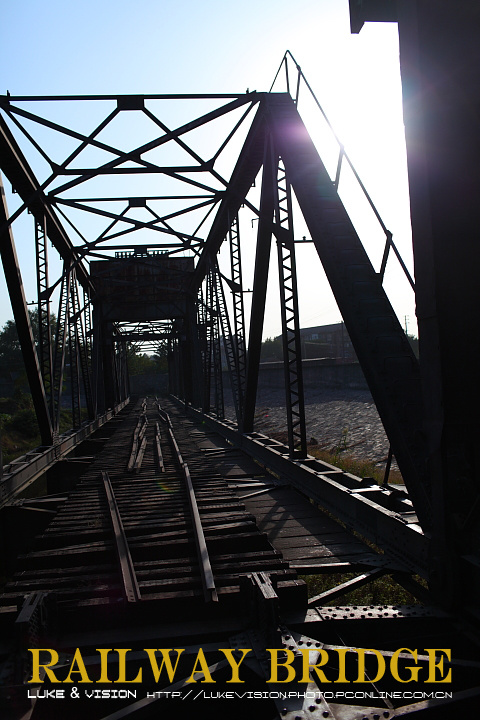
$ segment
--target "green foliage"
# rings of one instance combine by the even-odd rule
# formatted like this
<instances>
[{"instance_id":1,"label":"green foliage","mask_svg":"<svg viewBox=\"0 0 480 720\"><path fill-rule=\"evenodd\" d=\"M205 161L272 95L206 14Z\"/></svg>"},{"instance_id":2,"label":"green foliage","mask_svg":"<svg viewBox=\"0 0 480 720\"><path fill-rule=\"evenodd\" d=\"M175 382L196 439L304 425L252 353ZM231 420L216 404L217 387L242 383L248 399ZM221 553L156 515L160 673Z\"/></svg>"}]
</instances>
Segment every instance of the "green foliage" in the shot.
<instances>
[{"instance_id":1,"label":"green foliage","mask_svg":"<svg viewBox=\"0 0 480 720\"><path fill-rule=\"evenodd\" d=\"M348 427L344 427L342 431L341 439L337 446L335 447L333 455L333 465L337 465L341 452L345 453L348 448L348 441L347 443L348 435L348 431L349 431Z\"/></svg>"},{"instance_id":2,"label":"green foliage","mask_svg":"<svg viewBox=\"0 0 480 720\"><path fill-rule=\"evenodd\" d=\"M19 341L15 323L9 319L5 324L0 332L0 374L5 376L13 373L17 373L23 370L23 360Z\"/></svg>"},{"instance_id":3,"label":"green foliage","mask_svg":"<svg viewBox=\"0 0 480 720\"><path fill-rule=\"evenodd\" d=\"M0 398L0 419L1 439L3 455L3 463L7 464L13 460L40 445L41 441L38 426L31 396L27 393L16 390L14 398ZM72 414L70 410L62 409L60 414L59 433L64 433L72 428ZM87 410L82 408L82 421L87 419Z\"/></svg>"},{"instance_id":4,"label":"green foliage","mask_svg":"<svg viewBox=\"0 0 480 720\"><path fill-rule=\"evenodd\" d=\"M154 374L167 372L167 361L166 354L157 353L153 355L149 355L146 353L140 353L134 346L130 346L127 350L127 359L129 376L142 375L152 373Z\"/></svg>"},{"instance_id":5,"label":"green foliage","mask_svg":"<svg viewBox=\"0 0 480 720\"><path fill-rule=\"evenodd\" d=\"M278 361L283 359L283 345L281 336L276 338L268 338L262 343L261 348L261 358L262 362L272 361Z\"/></svg>"},{"instance_id":6,"label":"green foliage","mask_svg":"<svg viewBox=\"0 0 480 720\"><path fill-rule=\"evenodd\" d=\"M372 478L380 484L383 482L384 474L384 467L378 467L371 461L358 459L346 453L347 448L347 438L348 428L343 431L340 443L332 450L319 447L315 444L308 447L308 453L318 459L338 467L344 471L361 478ZM390 469L389 482L403 484L402 476L398 470Z\"/></svg>"},{"instance_id":7,"label":"green foliage","mask_svg":"<svg viewBox=\"0 0 480 720\"><path fill-rule=\"evenodd\" d=\"M32 438L38 436L38 426L35 411L31 408L24 408L19 410L13 415L7 425L7 429L14 430L22 434L28 438Z\"/></svg>"},{"instance_id":8,"label":"green foliage","mask_svg":"<svg viewBox=\"0 0 480 720\"><path fill-rule=\"evenodd\" d=\"M418 600L396 583L390 576L386 575L364 586L324 603L327 606L332 605L336 606L349 605L403 605L418 604ZM309 598L314 597L357 576L357 573L350 573L340 574L333 574L313 576L300 576L306 581Z\"/></svg>"},{"instance_id":9,"label":"green foliage","mask_svg":"<svg viewBox=\"0 0 480 720\"><path fill-rule=\"evenodd\" d=\"M0 376L8 377L20 374L20 378L24 377L25 373L22 353L15 322L12 320L8 320L0 331ZM38 309L35 309L29 312L31 326L35 343L38 343L39 330L38 315ZM54 334L56 326L56 320L55 315L51 314L50 317L52 332Z\"/></svg>"},{"instance_id":10,"label":"green foliage","mask_svg":"<svg viewBox=\"0 0 480 720\"><path fill-rule=\"evenodd\" d=\"M3 463L7 464L12 460L24 454L40 444L40 439L36 417L31 396L17 388L13 398L0 398L0 420Z\"/></svg>"}]
</instances>

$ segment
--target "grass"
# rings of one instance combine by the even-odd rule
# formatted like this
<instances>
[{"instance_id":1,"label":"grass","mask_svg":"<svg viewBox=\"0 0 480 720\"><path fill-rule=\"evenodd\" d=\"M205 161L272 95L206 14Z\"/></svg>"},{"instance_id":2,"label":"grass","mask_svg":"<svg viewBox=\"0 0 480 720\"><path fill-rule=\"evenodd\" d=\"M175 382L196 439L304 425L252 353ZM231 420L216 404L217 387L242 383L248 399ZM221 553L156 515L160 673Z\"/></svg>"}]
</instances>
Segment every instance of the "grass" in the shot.
<instances>
[{"instance_id":1,"label":"grass","mask_svg":"<svg viewBox=\"0 0 480 720\"><path fill-rule=\"evenodd\" d=\"M372 461L360 459L347 453L347 448L324 449L316 444L308 444L308 453L318 459L338 467L342 470L362 478L372 478L379 484L383 484L384 474L384 468L380 468ZM389 475L389 482L397 484L404 484L400 471L395 469L391 469Z\"/></svg>"},{"instance_id":2,"label":"grass","mask_svg":"<svg viewBox=\"0 0 480 720\"><path fill-rule=\"evenodd\" d=\"M363 586L330 601L323 603L327 606L348 605L402 605L419 604L419 600L401 586L388 574ZM379 468L373 461L363 460L348 453L348 430L344 429L339 444L333 448L326 448L321 446L316 442L309 443L307 448L309 455L335 466L360 478L371 478L379 484L383 484L385 468ZM335 573L322 575L300 576L307 583L308 597L311 598L354 578L361 573ZM403 479L399 470L391 469L389 475L389 482L397 484L403 484ZM286 433L282 432L268 433L276 439L284 443L288 442ZM364 538L354 533L360 539L375 550L381 550ZM426 586L425 582L420 578L416 578L419 583Z\"/></svg>"},{"instance_id":3,"label":"grass","mask_svg":"<svg viewBox=\"0 0 480 720\"><path fill-rule=\"evenodd\" d=\"M394 581L390 576L386 575L364 586L324 603L325 606L345 606L350 605L355 606L378 605L402 605L419 604L418 600ZM333 573L335 574L308 576L299 576L307 583L308 597L311 598L358 576L359 573Z\"/></svg>"},{"instance_id":4,"label":"grass","mask_svg":"<svg viewBox=\"0 0 480 720\"><path fill-rule=\"evenodd\" d=\"M24 455L31 450L41 445L41 439L39 434L31 438L27 438L20 432L12 430L2 430L2 437L1 441L2 445L2 456L4 465L8 464L18 457Z\"/></svg>"},{"instance_id":5,"label":"grass","mask_svg":"<svg viewBox=\"0 0 480 720\"><path fill-rule=\"evenodd\" d=\"M17 392L13 398L0 398L0 421L2 456L3 465L5 466L17 458L38 447L42 444L31 396L22 392ZM61 434L72 428L72 412L67 410L61 410L59 432ZM87 415L82 410L82 417Z\"/></svg>"}]
</instances>

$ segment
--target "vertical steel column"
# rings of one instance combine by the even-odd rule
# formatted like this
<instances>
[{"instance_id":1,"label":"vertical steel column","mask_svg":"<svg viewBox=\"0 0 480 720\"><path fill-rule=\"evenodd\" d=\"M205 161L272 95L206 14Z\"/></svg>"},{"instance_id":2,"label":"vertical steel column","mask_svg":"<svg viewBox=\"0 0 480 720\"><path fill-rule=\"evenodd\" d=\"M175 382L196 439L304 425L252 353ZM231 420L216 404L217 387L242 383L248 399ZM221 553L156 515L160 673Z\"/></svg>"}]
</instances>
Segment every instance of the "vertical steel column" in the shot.
<instances>
[{"instance_id":1,"label":"vertical steel column","mask_svg":"<svg viewBox=\"0 0 480 720\"><path fill-rule=\"evenodd\" d=\"M187 296L186 300L187 304L187 314L186 318L188 351L190 356L191 380L191 396L190 400L194 406L198 407L202 401L202 367L201 348L199 332L197 305L193 297Z\"/></svg>"},{"instance_id":2,"label":"vertical steel column","mask_svg":"<svg viewBox=\"0 0 480 720\"><path fill-rule=\"evenodd\" d=\"M278 162L277 189L275 196L275 218L276 222L275 233L277 242L281 307L284 365L289 453L291 457L305 457L307 453L301 349L296 268L292 210L291 190L282 161Z\"/></svg>"},{"instance_id":3,"label":"vertical steel column","mask_svg":"<svg viewBox=\"0 0 480 720\"><path fill-rule=\"evenodd\" d=\"M60 417L61 400L63 385L67 339L67 332L70 296L71 270L68 263L64 261L57 318L57 330L55 340L55 345L53 365L53 381L52 385L53 393L53 413L54 435L58 437Z\"/></svg>"},{"instance_id":4,"label":"vertical steel column","mask_svg":"<svg viewBox=\"0 0 480 720\"><path fill-rule=\"evenodd\" d=\"M212 322L212 332L211 336L212 346L212 356L214 384L215 411L218 419L224 419L224 397L220 335L222 331L220 316L220 309L218 295L216 291L215 266L212 264L209 271L211 292L210 302Z\"/></svg>"},{"instance_id":5,"label":"vertical steel column","mask_svg":"<svg viewBox=\"0 0 480 720\"><path fill-rule=\"evenodd\" d=\"M210 268L206 277L206 292L207 300L205 309L207 318L207 340L205 377L204 412L209 412L211 408L211 404L212 400L211 395L212 388L211 384L213 375L214 406L217 417L223 419L224 415L224 408L223 385L220 339L220 313L216 283L215 270L215 266L210 262Z\"/></svg>"},{"instance_id":6,"label":"vertical steel column","mask_svg":"<svg viewBox=\"0 0 480 720\"><path fill-rule=\"evenodd\" d=\"M173 347L173 339L170 337L168 340L167 363L168 369L168 390L169 394L176 395L175 380L174 354Z\"/></svg>"},{"instance_id":7,"label":"vertical steel column","mask_svg":"<svg viewBox=\"0 0 480 720\"><path fill-rule=\"evenodd\" d=\"M239 221L237 215L229 230L229 236L232 282L232 293L234 316L234 325L235 343L237 359L237 366L238 386L240 390L240 403L241 411L239 421L239 428L243 423L243 408L246 378L246 356L245 325L241 255Z\"/></svg>"},{"instance_id":8,"label":"vertical steel column","mask_svg":"<svg viewBox=\"0 0 480 720\"><path fill-rule=\"evenodd\" d=\"M224 394L222 368L222 364L220 338L219 320L217 315L214 327L213 357L214 369L215 393L215 405L217 418L223 419L225 415L224 404Z\"/></svg>"},{"instance_id":9,"label":"vertical steel column","mask_svg":"<svg viewBox=\"0 0 480 720\"><path fill-rule=\"evenodd\" d=\"M178 333L174 338L173 343L173 350L172 357L173 355L174 378L174 382L175 394L180 397L182 393L181 383L180 362L181 362Z\"/></svg>"},{"instance_id":10,"label":"vertical steel column","mask_svg":"<svg viewBox=\"0 0 480 720\"><path fill-rule=\"evenodd\" d=\"M2 180L0 175L0 227L4 228L0 233L0 253L2 260L13 313L16 325L27 375L43 445L52 445L53 434L51 421L41 373L24 292L22 279L15 248L12 230L8 222L9 215Z\"/></svg>"},{"instance_id":11,"label":"vertical steel column","mask_svg":"<svg viewBox=\"0 0 480 720\"><path fill-rule=\"evenodd\" d=\"M75 335L79 360L88 414L89 419L94 419L94 414L91 375L91 366L89 356L87 349L87 341L83 323L83 318L88 316L88 306L80 308L78 283L75 276L73 279L71 293L73 322L75 326Z\"/></svg>"},{"instance_id":12,"label":"vertical steel column","mask_svg":"<svg viewBox=\"0 0 480 720\"><path fill-rule=\"evenodd\" d=\"M129 376L127 360L127 348L126 341L121 342L122 357L123 379L123 390L121 399L122 401L129 397L130 393L129 380Z\"/></svg>"},{"instance_id":13,"label":"vertical steel column","mask_svg":"<svg viewBox=\"0 0 480 720\"><path fill-rule=\"evenodd\" d=\"M480 529L480 484L479 419L480 387L479 376L480 330L478 274L480 259L478 240L478 199L480 191L480 151L478 139L478 89L480 81L480 17L477 3L447 3L417 2L398 4L400 56L416 285L416 308L425 418L424 425L429 455L428 467L432 489L433 511L430 585L442 604L478 605L480 596L478 560Z\"/></svg>"},{"instance_id":14,"label":"vertical steel column","mask_svg":"<svg viewBox=\"0 0 480 720\"><path fill-rule=\"evenodd\" d=\"M68 345L69 349L71 397L72 419L72 424L73 428L78 428L81 424L80 380L79 375L79 357L78 344L77 321L75 315L74 295L75 277L75 272L72 268L70 280L70 308L68 314Z\"/></svg>"},{"instance_id":15,"label":"vertical steel column","mask_svg":"<svg viewBox=\"0 0 480 720\"><path fill-rule=\"evenodd\" d=\"M201 285L198 291L197 308L197 320L199 331L199 341L203 375L202 380L202 389L201 406L204 413L209 412L210 408L210 373L209 350L209 343L208 339L209 333L209 318L207 308L208 287L205 287L205 294ZM208 283L208 275L206 281L206 286Z\"/></svg>"},{"instance_id":16,"label":"vertical steel column","mask_svg":"<svg viewBox=\"0 0 480 720\"><path fill-rule=\"evenodd\" d=\"M184 374L183 369L184 365L183 350L183 344L181 334L181 328L180 330L180 334L177 335L176 342L177 357L176 364L177 371L178 393L179 397L183 399L185 398L185 393Z\"/></svg>"},{"instance_id":17,"label":"vertical steel column","mask_svg":"<svg viewBox=\"0 0 480 720\"><path fill-rule=\"evenodd\" d=\"M207 413L211 410L211 384L213 365L213 352L214 322L213 299L213 286L211 272L206 274L205 321L206 346L205 350L204 381L204 394L203 411Z\"/></svg>"},{"instance_id":18,"label":"vertical steel column","mask_svg":"<svg viewBox=\"0 0 480 720\"><path fill-rule=\"evenodd\" d=\"M44 215L41 222L35 221L35 243L36 255L38 318L38 347L39 363L51 418L53 419L52 368L53 370L52 339L50 316L50 292L48 278L48 260L46 222Z\"/></svg>"},{"instance_id":19,"label":"vertical steel column","mask_svg":"<svg viewBox=\"0 0 480 720\"><path fill-rule=\"evenodd\" d=\"M104 413L106 408L105 403L104 381L103 370L102 341L102 305L97 301L93 306L92 317L92 374L95 398L96 398L96 410L98 414Z\"/></svg>"},{"instance_id":20,"label":"vertical steel column","mask_svg":"<svg viewBox=\"0 0 480 720\"><path fill-rule=\"evenodd\" d=\"M96 387L93 378L93 336L92 313L92 305L89 292L83 288L84 315L85 337L84 336L85 351L87 362L87 366L90 372L90 381L92 413L92 419L96 417L97 413L97 408Z\"/></svg>"},{"instance_id":21,"label":"vertical steel column","mask_svg":"<svg viewBox=\"0 0 480 720\"><path fill-rule=\"evenodd\" d=\"M103 366L103 374L105 393L105 401L106 409L114 407L116 403L115 382L115 363L113 333L113 324L110 320L102 323L102 344Z\"/></svg>"},{"instance_id":22,"label":"vertical steel column","mask_svg":"<svg viewBox=\"0 0 480 720\"><path fill-rule=\"evenodd\" d=\"M221 330L231 385L238 427L242 426L243 398L239 377L239 368L238 357L232 334L231 326L225 299L225 295L217 260L212 269L212 274L214 285L219 324Z\"/></svg>"},{"instance_id":23,"label":"vertical steel column","mask_svg":"<svg viewBox=\"0 0 480 720\"><path fill-rule=\"evenodd\" d=\"M120 402L121 390L121 361L118 344L116 340L117 333L115 328L113 328L112 335L112 352L113 374L113 394L114 402L113 407Z\"/></svg>"},{"instance_id":24,"label":"vertical steel column","mask_svg":"<svg viewBox=\"0 0 480 720\"><path fill-rule=\"evenodd\" d=\"M182 363L178 323L175 323L172 329L172 335L170 339L169 368L169 380L171 392L178 397L182 397L183 391L181 364Z\"/></svg>"},{"instance_id":25,"label":"vertical steel column","mask_svg":"<svg viewBox=\"0 0 480 720\"><path fill-rule=\"evenodd\" d=\"M247 354L247 366L245 392L245 408L243 418L243 432L252 432L254 428L254 420L256 401L262 337L269 267L274 206L274 190L275 178L273 174L273 160L271 143L268 138L265 147L257 239L249 338Z\"/></svg>"}]
</instances>

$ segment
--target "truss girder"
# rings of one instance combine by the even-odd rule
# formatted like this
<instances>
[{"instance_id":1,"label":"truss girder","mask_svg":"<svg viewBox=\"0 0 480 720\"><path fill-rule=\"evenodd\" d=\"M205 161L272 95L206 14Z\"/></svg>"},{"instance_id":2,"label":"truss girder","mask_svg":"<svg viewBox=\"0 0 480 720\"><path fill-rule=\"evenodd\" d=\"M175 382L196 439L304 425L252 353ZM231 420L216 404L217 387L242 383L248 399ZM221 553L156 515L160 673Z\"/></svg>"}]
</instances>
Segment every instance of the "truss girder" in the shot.
<instances>
[{"instance_id":1,"label":"truss girder","mask_svg":"<svg viewBox=\"0 0 480 720\"><path fill-rule=\"evenodd\" d=\"M43 223L45 218L47 235L65 262L75 263L79 282L85 287L93 289L89 275L87 270L80 260L77 252L55 213L48 203L41 187L16 141L2 117L0 117L0 157L2 157L2 170L25 205L35 218L38 223Z\"/></svg>"},{"instance_id":2,"label":"truss girder","mask_svg":"<svg viewBox=\"0 0 480 720\"><path fill-rule=\"evenodd\" d=\"M78 318L76 317L75 294L75 272L73 269L71 273L69 307L67 310L68 318L67 324L68 328L69 370L71 391L72 424L75 429L81 425L81 411L80 388L79 365L79 345Z\"/></svg>"},{"instance_id":3,"label":"truss girder","mask_svg":"<svg viewBox=\"0 0 480 720\"><path fill-rule=\"evenodd\" d=\"M61 284L57 317L57 329L55 339L55 344L53 364L53 377L52 388L53 394L54 430L58 434L60 419L61 402L66 354L66 350L68 341L68 318L70 298L71 269L65 262Z\"/></svg>"},{"instance_id":4,"label":"truss girder","mask_svg":"<svg viewBox=\"0 0 480 720\"><path fill-rule=\"evenodd\" d=\"M214 267L211 267L208 277L208 309L210 316L207 353L210 359L210 379L213 374L214 386L214 399L216 416L220 419L224 419L224 399L222 369L222 361L220 339L220 312ZM210 391L211 385L208 386Z\"/></svg>"},{"instance_id":5,"label":"truss girder","mask_svg":"<svg viewBox=\"0 0 480 720\"><path fill-rule=\"evenodd\" d=\"M245 390L246 370L245 320L244 311L243 288L240 237L239 220L237 214L230 228L229 235L232 287L234 330L235 346L237 357L237 380L240 393L240 413L243 414L243 399Z\"/></svg>"},{"instance_id":6,"label":"truss girder","mask_svg":"<svg viewBox=\"0 0 480 720\"><path fill-rule=\"evenodd\" d=\"M290 96L286 94L273 94L263 97L238 160L227 192L220 206L198 263L192 285L196 288L205 274L208 259L215 255L227 233L230 219L240 206L263 163L263 174L248 353L244 423L244 431L252 432L257 384L273 215L273 190L277 178L268 177L270 160L266 158L268 132L272 133L276 153L281 157L353 344L421 523L427 529L431 524L431 489L427 482L426 449L422 432L423 417L419 366L378 277L311 139Z\"/></svg>"},{"instance_id":7,"label":"truss girder","mask_svg":"<svg viewBox=\"0 0 480 720\"><path fill-rule=\"evenodd\" d=\"M283 348L288 437L289 451L291 457L306 457L307 449L301 347L295 247L293 225L291 190L283 163L275 158L277 181L275 196L275 231L277 244Z\"/></svg>"},{"instance_id":8,"label":"truss girder","mask_svg":"<svg viewBox=\"0 0 480 720\"><path fill-rule=\"evenodd\" d=\"M87 335L84 326L84 322L89 316L88 306L80 307L79 291L78 284L75 277L71 290L72 315L71 320L74 330L78 354L79 363L84 389L88 415L89 419L93 419L93 400L91 376L90 359L89 349L87 345Z\"/></svg>"},{"instance_id":9,"label":"truss girder","mask_svg":"<svg viewBox=\"0 0 480 720\"><path fill-rule=\"evenodd\" d=\"M244 432L252 432L254 428L254 421L258 383L258 376L260 360L269 267L271 241L273 226L275 176L274 171L271 143L267 141L264 146L264 168L262 178L259 219L257 233L257 239L249 333L247 360L243 425Z\"/></svg>"},{"instance_id":10,"label":"truss girder","mask_svg":"<svg viewBox=\"0 0 480 720\"><path fill-rule=\"evenodd\" d=\"M52 354L52 339L50 309L50 295L48 275L48 242L45 219L39 224L35 219L35 238L37 282L38 334L38 350L40 367L47 400L51 416L53 407L52 382L53 361Z\"/></svg>"},{"instance_id":11,"label":"truss girder","mask_svg":"<svg viewBox=\"0 0 480 720\"><path fill-rule=\"evenodd\" d=\"M23 287L22 278L15 247L13 233L8 221L9 215L1 175L0 177L0 234L0 251L8 289L28 380L43 444L48 445L52 443L53 434L46 394L35 344Z\"/></svg>"},{"instance_id":12,"label":"truss girder","mask_svg":"<svg viewBox=\"0 0 480 720\"><path fill-rule=\"evenodd\" d=\"M427 482L426 449L422 433L423 419L419 365L366 252L291 98L282 94L269 97L269 125L272 131L276 148L282 158L291 183L358 357L420 521L425 529L431 526L431 492Z\"/></svg>"},{"instance_id":13,"label":"truss girder","mask_svg":"<svg viewBox=\"0 0 480 720\"><path fill-rule=\"evenodd\" d=\"M265 98L260 104L229 182L223 196L197 264L191 283L191 291L195 294L209 269L210 260L215 257L221 245L227 236L231 225L231 218L235 217L245 200L247 194L253 184L262 164L264 157L265 127L264 108Z\"/></svg>"},{"instance_id":14,"label":"truss girder","mask_svg":"<svg viewBox=\"0 0 480 720\"><path fill-rule=\"evenodd\" d=\"M284 223L281 203L277 205L277 218L274 224L275 199L278 183L269 166L280 155L348 330L420 520L426 529L431 523L430 491L426 479L426 452L422 435L421 387L418 365L378 278L296 109L294 101L288 94L256 94L250 98L239 98L234 103L258 102L258 108L228 184L225 189L207 238L203 243L186 295L194 297L213 264L221 244L229 237L233 220L243 203L258 213L246 197L263 164L263 174L245 386L244 431L252 431L253 425L272 231L276 234L282 251L279 256L284 296L284 332L287 342L286 363L289 363L290 348L294 348L296 378L289 384L296 422L304 422L298 380L299 355L294 331L292 344L288 340L291 328L298 327L298 310L294 285L296 279L295 262L291 246L292 228ZM7 125L0 118L0 150L7 175L38 223L45 221L48 236L64 259L67 273L74 267L78 279L85 288L92 290L89 275L21 152ZM220 399L219 310L211 282L205 317L210 343L207 365L211 360L217 369L216 388L217 416L224 416ZM62 295L64 303L57 340L63 337L68 316L65 312L70 293L69 287ZM115 370L107 351L103 362L106 385L112 381ZM63 347L54 364L54 389L58 391L58 380L65 352ZM188 124L170 133L169 139L175 139L194 125ZM122 156L103 167L115 168L126 158ZM179 360L187 351L178 341L177 352ZM87 338L88 332L75 343L78 348ZM234 321L242 323L234 306ZM213 160L207 163L209 173L213 170ZM234 264L232 279L233 289L236 282ZM203 124L208 115L193 122ZM213 112L218 115L227 111L222 108ZM169 174L176 178L174 167Z\"/></svg>"},{"instance_id":15,"label":"truss girder","mask_svg":"<svg viewBox=\"0 0 480 720\"><path fill-rule=\"evenodd\" d=\"M219 323L221 330L231 385L238 427L241 427L242 399L242 390L239 381L239 375L238 356L232 333L231 325L226 304L225 294L217 261L212 269L212 275L215 292L215 297Z\"/></svg>"}]
</instances>

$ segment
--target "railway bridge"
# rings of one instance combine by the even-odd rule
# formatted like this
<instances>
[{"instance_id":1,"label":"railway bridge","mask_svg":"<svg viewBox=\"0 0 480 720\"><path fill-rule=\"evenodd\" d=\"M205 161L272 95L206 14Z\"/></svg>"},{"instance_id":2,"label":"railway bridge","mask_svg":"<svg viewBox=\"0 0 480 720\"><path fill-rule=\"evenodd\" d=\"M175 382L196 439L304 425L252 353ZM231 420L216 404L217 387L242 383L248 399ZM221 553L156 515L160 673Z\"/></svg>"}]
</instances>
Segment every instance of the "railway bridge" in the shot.
<instances>
[{"instance_id":1,"label":"railway bridge","mask_svg":"<svg viewBox=\"0 0 480 720\"><path fill-rule=\"evenodd\" d=\"M293 56L286 54L280 69L286 91L219 95L170 95L31 97L8 95L0 97L0 164L8 184L1 186L0 252L43 445L3 468L0 486L4 586L0 595L2 716L14 720L57 718L152 718L165 711L193 717L199 692L210 716L308 718L468 717L478 708L480 554L479 549L478 424L477 199L480 188L478 148L478 17L468 4L350 2L353 33L367 20L399 22L413 232L415 281L341 143L332 168L302 118L301 97L308 92L326 132L332 128ZM300 243L308 243L330 285L388 436L390 451L383 484L353 475L308 454L299 327ZM255 426L257 387L267 291L276 264L283 340L287 434L285 443L259 433ZM168 362L169 396L130 397L127 358L130 346L153 349ZM352 173L384 237L378 263L354 225L339 195L343 170ZM390 301L384 281L390 264L397 263L407 288L414 292L419 324L420 360L415 357ZM348 593L385 575L413 596L410 605L347 605ZM35 258L39 338L34 339L25 293ZM309 598L306 579L318 575L332 578L325 591ZM394 456L406 485L388 484L389 465ZM34 255L15 250L18 235L33 238ZM72 430L60 432L61 411L69 401ZM73 684L80 697L62 706ZM334 582L339 573L350 573L348 581ZM225 412L227 393L234 415Z\"/></svg>"}]
</instances>

